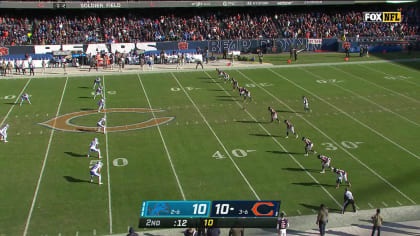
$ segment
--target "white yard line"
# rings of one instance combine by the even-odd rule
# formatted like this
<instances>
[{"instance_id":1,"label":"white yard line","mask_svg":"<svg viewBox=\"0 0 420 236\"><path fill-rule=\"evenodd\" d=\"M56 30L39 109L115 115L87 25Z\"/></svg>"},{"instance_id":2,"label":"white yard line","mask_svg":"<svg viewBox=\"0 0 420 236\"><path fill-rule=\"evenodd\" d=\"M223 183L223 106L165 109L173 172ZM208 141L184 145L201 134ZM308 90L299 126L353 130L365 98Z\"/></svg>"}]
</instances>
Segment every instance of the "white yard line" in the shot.
<instances>
[{"instance_id":1,"label":"white yard line","mask_svg":"<svg viewBox=\"0 0 420 236\"><path fill-rule=\"evenodd\" d=\"M358 158L344 148L320 129L305 118L302 116L298 116L308 124L319 132L333 143L343 151L346 153L360 164L370 171L372 173L379 178L389 186L399 193L411 202L411 203L416 204L416 202L414 201L387 180L376 172L376 171L372 169L363 162ZM295 112L292 108L282 101L275 96L263 87L260 86L254 81L244 74L242 72L238 71L240 73L247 79L255 84L263 90L269 95L286 107L288 109L293 112ZM290 83L294 83L289 80L285 77L274 71L270 69L269 69L272 73L276 74L279 77L290 82ZM294 86L299 86L300 88L299 84Z\"/></svg>"},{"instance_id":2,"label":"white yard line","mask_svg":"<svg viewBox=\"0 0 420 236\"><path fill-rule=\"evenodd\" d=\"M335 83L331 83L331 85L335 86L347 92L352 94L357 97L362 99L382 109L383 110L393 114L408 122L417 126L420 127L420 124L407 118L407 117L401 115L393 111L388 108L381 105L361 95L355 92L345 88ZM312 75L317 78L324 80L326 79L314 73L307 70L307 69L302 68L300 69Z\"/></svg>"},{"instance_id":3,"label":"white yard line","mask_svg":"<svg viewBox=\"0 0 420 236\"><path fill-rule=\"evenodd\" d=\"M395 76L390 74L389 74L379 70L375 69L365 66L362 64L358 65L366 69L367 69L376 73L381 73L388 76ZM411 84L416 86L420 86L420 85L414 82L407 80L403 79L401 80L397 80L400 81ZM392 62L391 65L394 65Z\"/></svg>"},{"instance_id":4,"label":"white yard line","mask_svg":"<svg viewBox=\"0 0 420 236\"><path fill-rule=\"evenodd\" d=\"M354 78L361 80L370 84L376 87L386 90L391 93L396 94L409 100L418 103L420 103L420 101L411 97L405 95L399 92L397 92L393 90L377 84L361 77L348 72L341 69L337 67L330 67L334 69L335 70L341 72L353 77Z\"/></svg>"},{"instance_id":5,"label":"white yard line","mask_svg":"<svg viewBox=\"0 0 420 236\"><path fill-rule=\"evenodd\" d=\"M42 166L35 190L30 209L28 215L23 233L23 236L26 236L27 234L31 219L31 218L36 201L41 182L47 161L49 153L50 148L52 141L55 129L51 129L51 133L49 139L47 147ZM61 97L60 101L58 105L57 111L55 116L57 117L59 114L64 96L68 81L68 77L67 77L63 88ZM54 126L55 126L56 121L55 119L53 127Z\"/></svg>"},{"instance_id":6,"label":"white yard line","mask_svg":"<svg viewBox=\"0 0 420 236\"><path fill-rule=\"evenodd\" d=\"M234 165L237 170L252 192L256 198L257 200L261 200L261 199L252 186L248 180L239 167L233 159L223 143L222 142L208 122L207 120L200 110L192 99L181 84L173 73L171 73L172 76L178 84L200 115L208 127L219 143L221 147L222 147L226 154Z\"/></svg>"},{"instance_id":7,"label":"white yard line","mask_svg":"<svg viewBox=\"0 0 420 236\"><path fill-rule=\"evenodd\" d=\"M165 151L167 155L168 160L170 164L173 174L174 175L180 192L184 201L186 200L185 194L184 193L183 188L180 181L178 176L170 154L168 149L164 138L159 125L156 125L157 128L161 138ZM148 95L142 82L139 74L137 74L140 84L144 93L150 109L151 109L153 118L156 119L155 112L153 112L151 103L150 102Z\"/></svg>"},{"instance_id":8,"label":"white yard line","mask_svg":"<svg viewBox=\"0 0 420 236\"><path fill-rule=\"evenodd\" d=\"M308 172L302 164L291 154L290 153L278 140L274 138L270 132L262 125L258 122L258 121L248 110L244 110L248 115L249 117L255 121L266 134L270 136L275 143L280 146L285 153L288 153L288 155L301 169L305 171L305 172L314 182L318 184L325 193L340 207L341 207L341 205L332 195L325 187L321 185L319 181L309 172ZM219 83L216 83L223 91L224 89L225 94L230 95ZM233 101L241 108L242 108L242 106L238 101L232 100ZM205 72L207 76L213 80L215 82L217 82L206 72Z\"/></svg>"},{"instance_id":9,"label":"white yard line","mask_svg":"<svg viewBox=\"0 0 420 236\"><path fill-rule=\"evenodd\" d=\"M420 160L420 157L415 154L389 138L384 135L378 131L372 128L366 124L360 121L341 109L325 100L314 93L306 89L299 85L276 72L270 69L267 69L279 77L287 81L297 87L305 91L318 99L323 102L327 104L351 119L381 137L407 153ZM312 73L307 71L307 73L313 74ZM302 69L302 70L306 71L303 69Z\"/></svg>"},{"instance_id":10,"label":"white yard line","mask_svg":"<svg viewBox=\"0 0 420 236\"><path fill-rule=\"evenodd\" d=\"M29 78L29 80L27 81L25 85L20 92L15 101L13 105L11 106L6 115L3 119L0 124L0 127L3 126L4 122L5 122L12 111L16 105L20 98L23 93L29 84L32 79L33 78Z\"/></svg>"},{"instance_id":11,"label":"white yard line","mask_svg":"<svg viewBox=\"0 0 420 236\"><path fill-rule=\"evenodd\" d=\"M107 169L107 180L108 198L109 218L109 231L111 235L112 233L112 228L113 224L112 215L111 193L110 173L110 170L109 165L110 167L109 157L108 132L105 131L107 130L104 130L106 143L106 149ZM104 116L106 121L106 123L105 127L107 127L108 121L106 117L107 117L106 107L107 103L106 98L105 76L103 74L103 91L105 103L104 108L105 112Z\"/></svg>"}]
</instances>

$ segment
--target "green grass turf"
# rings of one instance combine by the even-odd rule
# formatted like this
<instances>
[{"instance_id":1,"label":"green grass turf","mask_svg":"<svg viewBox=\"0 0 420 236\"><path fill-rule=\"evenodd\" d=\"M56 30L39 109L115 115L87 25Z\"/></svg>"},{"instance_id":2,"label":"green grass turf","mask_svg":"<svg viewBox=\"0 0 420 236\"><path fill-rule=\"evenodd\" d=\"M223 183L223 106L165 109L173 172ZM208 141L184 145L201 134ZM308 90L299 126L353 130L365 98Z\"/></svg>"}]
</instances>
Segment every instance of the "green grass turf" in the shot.
<instances>
[{"instance_id":1,"label":"green grass turf","mask_svg":"<svg viewBox=\"0 0 420 236\"><path fill-rule=\"evenodd\" d=\"M32 105L13 106L14 99L4 99L8 95L18 96L28 79L0 80L0 118L4 118L12 107L5 123L10 123L8 144L1 143L0 166L0 234L19 235L23 233L47 149L48 154L28 228L28 235L74 235L78 231L79 235L110 234L110 215L112 219L112 233L127 232L127 226L137 226L142 200L282 200L282 210L289 215L310 214L322 203L337 210L342 202L344 187L335 190L335 175L330 172L320 174L320 161L313 155L304 158L303 142L292 137L284 140L285 124L271 123L267 106L277 109L280 120L290 119L300 136L310 137L318 152L332 157L332 166L348 170L357 205L361 209L377 207L408 205L420 202L420 185L418 181L420 164L418 137L420 120L419 65L413 62L396 64L388 63L378 64L325 66L294 68L231 70L230 75L251 91L254 101L246 104L246 111L242 110L243 101L232 87L217 78L216 72L185 72L130 75L105 75L105 86L108 108L149 108L148 100L152 107L164 109L155 116L176 117L173 121L159 127L174 168L173 170L157 127L132 131L103 134L97 133L75 133L55 131L48 149L51 130L38 124L55 117L66 82L66 78L31 79L25 91L32 95ZM98 108L91 96L93 77L73 77L68 79L59 111L60 115L77 111ZM105 164L102 173L103 186L88 183L90 162L97 159L95 153L90 159L86 158L89 142L98 136ZM107 113L108 126L131 124L152 118L152 113ZM94 126L103 114L93 114L71 120L74 124ZM307 95L313 112L304 114L301 95ZM114 159L119 159L118 165L122 165L122 157L129 162L126 166L113 166ZM213 157L216 152L224 158L220 159ZM180 187L174 176L174 169L179 180Z\"/></svg>"}]
</instances>

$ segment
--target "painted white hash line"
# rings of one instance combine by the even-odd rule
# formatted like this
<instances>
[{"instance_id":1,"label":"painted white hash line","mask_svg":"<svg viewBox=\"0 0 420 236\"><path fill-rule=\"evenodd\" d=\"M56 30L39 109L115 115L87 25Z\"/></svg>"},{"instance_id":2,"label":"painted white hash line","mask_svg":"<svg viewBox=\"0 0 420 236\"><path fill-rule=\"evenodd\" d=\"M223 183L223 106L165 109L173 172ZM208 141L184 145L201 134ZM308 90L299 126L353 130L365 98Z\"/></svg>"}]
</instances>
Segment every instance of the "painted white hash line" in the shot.
<instances>
[{"instance_id":1,"label":"painted white hash line","mask_svg":"<svg viewBox=\"0 0 420 236\"><path fill-rule=\"evenodd\" d=\"M221 146L229 158L232 162L239 173L250 189L253 193L257 200L261 200L261 199L256 192L248 180L239 167L233 159L230 154L213 129L210 125L205 117L192 99L178 80L175 75L171 72L172 77L173 77L185 94L190 101L198 112L206 124Z\"/></svg>"},{"instance_id":2,"label":"painted white hash line","mask_svg":"<svg viewBox=\"0 0 420 236\"><path fill-rule=\"evenodd\" d=\"M384 182L411 202L411 203L416 204L414 201L402 192L396 187L383 177L380 175L374 170L368 166L363 162L347 150L340 145L334 140L316 126L310 122L305 118L302 116L298 116L304 121L319 132L333 143L343 151L346 153L360 164L370 171L372 173L382 180ZM268 94L279 102L291 111L295 112L292 108L282 101L275 96L264 88L260 87L263 90ZM279 77L287 81L288 81L296 86L298 86L303 89L303 88L276 72L270 69L267 69ZM253 80L239 71L242 75L246 78L251 81L253 81Z\"/></svg>"},{"instance_id":3,"label":"painted white hash line","mask_svg":"<svg viewBox=\"0 0 420 236\"><path fill-rule=\"evenodd\" d=\"M364 123L360 121L341 109L315 94L292 81L283 76L276 72L270 69L268 69L272 72L277 75L277 76L282 78L297 87L305 91L318 99L323 102L327 104L335 109L361 125L379 136L383 138L397 147L411 155L416 158L420 160L420 157L415 154L389 138L383 135L383 134ZM313 75L314 74L304 69L300 69L308 73Z\"/></svg>"},{"instance_id":4,"label":"painted white hash line","mask_svg":"<svg viewBox=\"0 0 420 236\"><path fill-rule=\"evenodd\" d=\"M364 66L363 64L358 65L364 68L377 73L381 73L388 76L394 76L392 75L379 70ZM414 82L407 80L398 80L400 81L411 84L415 86L420 86L420 85ZM391 63L391 65L396 65L393 63Z\"/></svg>"},{"instance_id":5,"label":"painted white hash line","mask_svg":"<svg viewBox=\"0 0 420 236\"><path fill-rule=\"evenodd\" d=\"M167 147L164 139L162 133L158 124L156 124L156 126L160 135L165 151L173 173L175 177L178 187L184 201L186 200L185 194L184 193L183 188L180 181L176 171L175 168L174 164L173 164L171 156ZM148 96L144 86L142 82L139 74L137 72L137 76L141 86L144 93L153 117L155 120L156 118L155 113L152 109L152 107ZM178 121L176 124L178 125Z\"/></svg>"},{"instance_id":6,"label":"painted white hash line","mask_svg":"<svg viewBox=\"0 0 420 236\"><path fill-rule=\"evenodd\" d=\"M340 207L341 207L341 205L331 194L325 187L321 185L319 181L310 173L306 170L304 166L291 154L290 153L278 140L274 138L270 132L260 123L259 124L258 121L247 109L243 110L247 113L250 118L256 122L257 122L260 127L266 134L270 136L275 143L285 152L289 154L288 155L302 170L304 170L307 175L324 190L325 193ZM237 101L233 100L233 98L232 97L232 101L236 101L234 102L242 109L242 105ZM215 81L207 72L205 72L208 77ZM222 90L223 88L219 83L216 83ZM223 91L227 94L230 95L226 90Z\"/></svg>"},{"instance_id":7,"label":"painted white hash line","mask_svg":"<svg viewBox=\"0 0 420 236\"><path fill-rule=\"evenodd\" d=\"M28 215L23 233L23 236L26 236L27 234L31 219L31 218L36 201L40 185L43 175L47 161L51 144L54 134L55 129L51 129L51 133L49 139L47 147L42 166L35 190L30 209ZM64 84L60 101L58 105L57 111L55 116L57 117L59 114L64 96L68 81L68 77L66 77L65 86ZM54 121L54 125L52 126L55 126L56 122L56 118Z\"/></svg>"},{"instance_id":8,"label":"painted white hash line","mask_svg":"<svg viewBox=\"0 0 420 236\"><path fill-rule=\"evenodd\" d=\"M109 231L111 235L113 230L112 228L113 224L112 226L112 214L111 195L111 190L110 175L110 171L109 164L110 166L109 157L109 153L108 146L109 148L108 141L108 132L104 129L106 144L106 149L107 169L107 180L108 194L109 222ZM106 128L108 123L106 108L107 103L106 99L106 95L105 78L103 74L103 91L105 103L104 106L105 113L104 116L106 121L105 126Z\"/></svg>"},{"instance_id":9,"label":"painted white hash line","mask_svg":"<svg viewBox=\"0 0 420 236\"><path fill-rule=\"evenodd\" d=\"M25 90L29 84L32 79L33 78L29 78L29 79L26 83L25 85L20 92L15 101L13 105L11 106L6 115L3 119L0 124L0 127L3 126L4 123L14 108L18 102L18 101ZM16 118L18 117L17 115Z\"/></svg>"},{"instance_id":10,"label":"painted white hash line","mask_svg":"<svg viewBox=\"0 0 420 236\"><path fill-rule=\"evenodd\" d=\"M420 101L413 98L405 95L401 93L397 92L393 90L382 86L368 80L361 77L348 72L341 69L337 67L330 67L337 71L339 71L353 77L354 78L364 81L376 87L381 88L387 91L405 98L411 101L418 103L420 103Z\"/></svg>"},{"instance_id":11,"label":"painted white hash line","mask_svg":"<svg viewBox=\"0 0 420 236\"><path fill-rule=\"evenodd\" d=\"M345 88L335 83L331 83L332 85L337 87L347 92L352 94L357 97L366 101L382 109L383 110L393 114L408 122L417 126L420 127L420 124L416 122L409 119L408 118L393 111L388 108L381 105L355 92ZM325 79L324 78L304 68L301 68L301 69L317 78L321 79ZM378 110L378 112L380 111L382 110Z\"/></svg>"}]
</instances>

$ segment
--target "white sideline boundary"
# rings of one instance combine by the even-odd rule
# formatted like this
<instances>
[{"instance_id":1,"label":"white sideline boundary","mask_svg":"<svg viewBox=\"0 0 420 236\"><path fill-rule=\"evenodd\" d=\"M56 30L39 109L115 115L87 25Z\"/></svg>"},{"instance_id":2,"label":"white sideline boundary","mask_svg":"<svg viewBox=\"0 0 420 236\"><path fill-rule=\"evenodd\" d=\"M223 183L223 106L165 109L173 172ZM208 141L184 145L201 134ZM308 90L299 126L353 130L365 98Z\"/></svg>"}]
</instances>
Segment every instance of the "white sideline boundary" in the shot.
<instances>
[{"instance_id":1,"label":"white sideline boundary","mask_svg":"<svg viewBox=\"0 0 420 236\"><path fill-rule=\"evenodd\" d=\"M108 206L109 212L108 210L109 220L109 228L110 234L112 234L113 228L112 210L111 197L111 190L110 175L110 171L109 164L110 166L109 157L109 152L108 137L108 133L104 128L106 146L106 150L107 168L107 178L108 202ZM108 124L107 115L107 113L105 109L107 105L106 96L105 77L104 75L102 76L103 80L103 91L105 103L104 107L105 113L104 115L106 124ZM104 126L107 127L107 125Z\"/></svg>"},{"instance_id":2,"label":"white sideline boundary","mask_svg":"<svg viewBox=\"0 0 420 236\"><path fill-rule=\"evenodd\" d=\"M23 232L23 236L26 236L28 231L29 226L35 203L37 199L38 192L40 187L40 185L45 168L48 157L51 144L55 130L51 128L51 132L46 151L41 169L40 175L39 176L34 194L31 205L25 225L24 231ZM55 116L57 117L59 114L64 96L68 81L68 77L67 76L63 89L60 101L58 105L57 111ZM54 126L56 122L57 121L54 121Z\"/></svg>"},{"instance_id":3,"label":"white sideline boundary","mask_svg":"<svg viewBox=\"0 0 420 236\"><path fill-rule=\"evenodd\" d=\"M405 95L401 93L397 92L393 90L382 86L370 81L358 76L343 70L337 67L330 67L338 71L339 71L355 78L368 83L374 86L388 91L394 94L396 94L409 100L418 103L420 103L420 101L411 97Z\"/></svg>"},{"instance_id":4,"label":"white sideline boundary","mask_svg":"<svg viewBox=\"0 0 420 236\"><path fill-rule=\"evenodd\" d=\"M28 78L30 79L27 81L25 85L20 92L15 101L13 105L11 106L6 115L3 119L0 124L0 127L3 126L4 122L5 122L12 111L16 105L23 93L29 84L32 78Z\"/></svg>"},{"instance_id":5,"label":"white sideline boundary","mask_svg":"<svg viewBox=\"0 0 420 236\"><path fill-rule=\"evenodd\" d=\"M382 109L383 110L395 115L406 121L419 127L420 127L420 124L416 122L409 119L408 118L393 111L388 108L381 105L351 90L345 88L335 83L332 83L332 85L337 87L347 92L352 94L357 97L366 101ZM312 72L307 70L308 69L301 68L301 70L305 71L305 72L310 74L317 78L322 79L326 79Z\"/></svg>"},{"instance_id":6,"label":"white sideline boundary","mask_svg":"<svg viewBox=\"0 0 420 236\"><path fill-rule=\"evenodd\" d=\"M321 101L327 104L343 114L357 123L368 129L379 136L383 138L394 145L395 146L406 152L416 158L420 160L420 157L415 154L397 143L382 134L364 123L360 121L341 109L315 94L292 81L283 76L276 72L270 69L269 69L271 72L282 78L297 87L309 93L313 96L317 98ZM306 70L302 69L300 69L305 71L309 74L313 74L312 73Z\"/></svg>"},{"instance_id":7,"label":"white sideline boundary","mask_svg":"<svg viewBox=\"0 0 420 236\"><path fill-rule=\"evenodd\" d=\"M172 158L170 154L165 141L163 137L163 135L160 129L159 125L156 125L157 128L160 136L166 153L173 173L175 178L180 192L184 201L186 201L186 198L184 193L183 188L180 181L173 163ZM152 108L148 95L142 82L139 74L137 74L137 76L141 86L144 93L150 109L152 109ZM151 111L153 118L157 119L156 118L155 113L153 110Z\"/></svg>"},{"instance_id":8,"label":"white sideline boundary","mask_svg":"<svg viewBox=\"0 0 420 236\"><path fill-rule=\"evenodd\" d=\"M323 186L321 184L312 174L308 172L304 166L291 154L290 153L278 140L274 138L270 132L262 125L259 122L258 124L260 127L266 134L270 135L271 139L279 146L282 148L284 152L288 153L289 157L303 170L304 170L307 175L316 183L321 187L321 188L338 206L341 210L342 205L337 201L327 189ZM248 114L248 116L256 122L258 122L258 121L249 111L245 109L244 111ZM217 83L218 87L224 90L225 94L230 95L219 83ZM204 72L208 77L212 79L212 81L217 82L206 72ZM238 101L232 100L233 101L240 107L242 107L241 105Z\"/></svg>"},{"instance_id":9,"label":"white sideline boundary","mask_svg":"<svg viewBox=\"0 0 420 236\"><path fill-rule=\"evenodd\" d=\"M200 115L206 124L221 146L233 164L234 166L242 177L256 198L256 199L260 201L261 199L252 186L248 180L239 167L233 159L223 143L221 141L213 129L210 125L205 117L192 99L181 84L173 73L171 73L172 76L178 84Z\"/></svg>"},{"instance_id":10,"label":"white sideline boundary","mask_svg":"<svg viewBox=\"0 0 420 236\"><path fill-rule=\"evenodd\" d=\"M314 125L302 116L298 116L302 119L308 124L311 126L327 138L343 151L346 153L360 164L370 171L372 173L379 178L389 186L399 193L413 204L418 204L410 198L387 180L376 172L376 171L372 169L359 159L356 157L351 153L340 145L334 140L316 126ZM265 89L261 87L264 91L278 101L288 108L289 110L294 111L293 109ZM278 73L270 69L269 69L272 73L285 80L290 82L290 83L294 84L294 83ZM296 84L295 86L299 87L304 90L310 93L310 92Z\"/></svg>"},{"instance_id":11,"label":"white sideline boundary","mask_svg":"<svg viewBox=\"0 0 420 236\"><path fill-rule=\"evenodd\" d=\"M176 70L175 65L173 69L167 69L148 71L141 71L136 64L135 69L129 69L122 72L114 71L106 71L83 73L77 70L77 73L74 73L75 68L68 68L69 75L64 75L61 73L57 74L45 75L29 77L8 77L0 79L2 80L9 80L31 78L54 79L61 77L89 77L101 75L105 74L109 75L142 74L150 74L161 73L176 72L180 73L198 71L195 69L188 69ZM358 62L335 62L321 63L280 65L264 64L263 65L251 64L242 66L224 67L220 67L227 71L241 69L239 70L253 69L262 68L260 69L275 68L312 67L332 66L347 65L370 64L386 63L403 62L415 62L420 61L420 58L413 59L405 59L383 60L362 61ZM203 69L203 71L212 71L217 67L212 67Z\"/></svg>"}]
</instances>

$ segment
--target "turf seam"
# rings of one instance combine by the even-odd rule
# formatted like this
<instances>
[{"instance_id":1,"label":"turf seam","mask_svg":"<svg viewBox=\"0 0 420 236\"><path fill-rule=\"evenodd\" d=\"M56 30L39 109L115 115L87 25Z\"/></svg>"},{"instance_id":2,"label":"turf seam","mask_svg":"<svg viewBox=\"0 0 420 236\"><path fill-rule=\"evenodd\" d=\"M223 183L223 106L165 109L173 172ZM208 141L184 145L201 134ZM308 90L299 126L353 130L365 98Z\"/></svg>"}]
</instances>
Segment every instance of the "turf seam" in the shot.
<instances>
[{"instance_id":1,"label":"turf seam","mask_svg":"<svg viewBox=\"0 0 420 236\"><path fill-rule=\"evenodd\" d=\"M46 163L47 162L50 148L54 134L55 129L51 129L51 132L49 140L41 169L40 175L39 176L34 194L29 212L23 233L23 236L26 236L28 231L29 226L35 203L36 202L38 193L42 179L43 173L45 169ZM68 81L68 77L67 76L63 89L60 101L58 105L57 111L55 116L57 117L59 114L67 85Z\"/></svg>"},{"instance_id":2,"label":"turf seam","mask_svg":"<svg viewBox=\"0 0 420 236\"><path fill-rule=\"evenodd\" d=\"M256 198L257 200L261 200L261 199L257 193L239 167L230 154L227 150L225 146L210 125L205 117L195 103L189 95L176 77L172 72L171 74L172 76L178 84L184 93L193 105L200 115L206 124L221 146L233 164L234 166L242 177Z\"/></svg>"},{"instance_id":3,"label":"turf seam","mask_svg":"<svg viewBox=\"0 0 420 236\"><path fill-rule=\"evenodd\" d=\"M186 201L186 197L184 193L183 188L178 176L174 165L172 161L172 158L170 154L165 141L163 137L163 135L160 128L158 124L156 126L160 135L161 139L171 167L173 173L175 178L180 192L184 201ZM144 86L141 80L141 78L139 74L137 74L137 76L141 86L144 93L153 117L155 120L156 118L156 117L155 113L152 108L151 104Z\"/></svg>"},{"instance_id":4,"label":"turf seam","mask_svg":"<svg viewBox=\"0 0 420 236\"><path fill-rule=\"evenodd\" d=\"M317 130L326 137L337 146L360 164L366 168L388 185L392 188L399 193L413 204L417 203L414 201L387 180L376 172L355 156L347 150L345 149L334 140L331 138L324 132L310 122L302 116L298 116L311 126ZM262 88L268 94L284 105L289 109L292 111L294 111L293 109L276 97L269 92ZM294 84L294 83L278 73L270 69L269 69L272 73L278 76L278 77L290 82L290 83ZM317 97L321 100L322 99L313 94L302 87L298 85L294 86L299 87ZM323 101L326 103L328 102Z\"/></svg>"}]
</instances>

